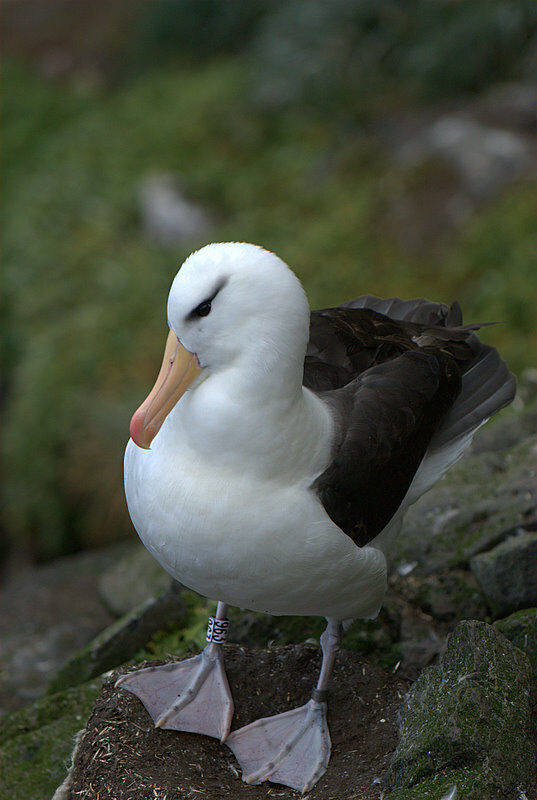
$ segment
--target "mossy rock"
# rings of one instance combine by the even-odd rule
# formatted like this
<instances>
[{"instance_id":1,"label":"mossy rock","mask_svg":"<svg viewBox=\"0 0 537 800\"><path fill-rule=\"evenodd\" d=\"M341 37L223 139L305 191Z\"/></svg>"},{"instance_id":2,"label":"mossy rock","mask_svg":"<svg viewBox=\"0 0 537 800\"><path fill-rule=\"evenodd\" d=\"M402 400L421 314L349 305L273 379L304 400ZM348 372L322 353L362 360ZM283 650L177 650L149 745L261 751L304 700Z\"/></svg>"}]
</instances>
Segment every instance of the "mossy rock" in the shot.
<instances>
[{"instance_id":1,"label":"mossy rock","mask_svg":"<svg viewBox=\"0 0 537 800\"><path fill-rule=\"evenodd\" d=\"M50 682L48 692L55 692L80 684L109 670L122 664L135 656L138 651L143 648L155 633L168 623L184 624L187 616L187 607L182 597L182 587L173 581L167 590L157 597L147 600L103 630L87 645L67 660Z\"/></svg>"},{"instance_id":2,"label":"mossy rock","mask_svg":"<svg viewBox=\"0 0 537 800\"><path fill-rule=\"evenodd\" d=\"M469 768L446 770L439 774L420 780L419 783L409 788L394 791L385 796L385 800L455 800L459 798L465 799L479 780L479 771ZM486 800L497 800L491 796Z\"/></svg>"},{"instance_id":3,"label":"mossy rock","mask_svg":"<svg viewBox=\"0 0 537 800\"><path fill-rule=\"evenodd\" d=\"M537 605L537 535L531 532L519 535L512 536L489 551L475 556L469 564L487 599L490 609L497 618L523 608Z\"/></svg>"},{"instance_id":4,"label":"mossy rock","mask_svg":"<svg viewBox=\"0 0 537 800\"><path fill-rule=\"evenodd\" d=\"M496 621L494 625L511 643L526 653L530 662L533 671L537 674L537 608L531 608L518 611L503 619Z\"/></svg>"},{"instance_id":5,"label":"mossy rock","mask_svg":"<svg viewBox=\"0 0 537 800\"><path fill-rule=\"evenodd\" d=\"M421 574L434 572L439 569L466 565L473 556L496 545L504 539L506 534L534 519L537 507L537 488L535 480L537 437L534 436L503 452L487 452L465 458L448 472L447 476L408 510L402 532L395 545L393 564L417 562L417 572Z\"/></svg>"},{"instance_id":6,"label":"mossy rock","mask_svg":"<svg viewBox=\"0 0 537 800\"><path fill-rule=\"evenodd\" d=\"M134 608L150 598L158 595L166 589L170 581L170 577L160 565L141 543L137 541L129 547L127 551L103 572L99 581L99 594L106 607L116 616L121 616L128 613Z\"/></svg>"},{"instance_id":7,"label":"mossy rock","mask_svg":"<svg viewBox=\"0 0 537 800\"><path fill-rule=\"evenodd\" d=\"M96 680L79 687L42 698L26 709L12 713L3 719L0 731L0 760L2 767L0 782L0 800L49 800L66 775L76 733L83 728L103 682Z\"/></svg>"},{"instance_id":8,"label":"mossy rock","mask_svg":"<svg viewBox=\"0 0 537 800\"><path fill-rule=\"evenodd\" d=\"M437 620L445 622L454 623L464 619L486 619L488 615L488 608L483 594L474 576L468 569L453 569L440 571L426 576L413 573L406 576L400 576L395 573L391 579L392 584L405 600L431 615Z\"/></svg>"},{"instance_id":9,"label":"mossy rock","mask_svg":"<svg viewBox=\"0 0 537 800\"><path fill-rule=\"evenodd\" d=\"M518 787L533 787L537 778L536 744L532 708L532 676L528 658L492 626L476 621L461 622L448 639L446 651L439 665L428 668L412 686L402 705L400 723L400 741L391 763L387 779L389 787L397 792L392 795L393 800L416 795L403 795L399 790L410 789L447 771L463 769L474 775L469 787L464 780L457 788L464 791L464 800L481 800L505 793L513 798Z\"/></svg>"}]
</instances>

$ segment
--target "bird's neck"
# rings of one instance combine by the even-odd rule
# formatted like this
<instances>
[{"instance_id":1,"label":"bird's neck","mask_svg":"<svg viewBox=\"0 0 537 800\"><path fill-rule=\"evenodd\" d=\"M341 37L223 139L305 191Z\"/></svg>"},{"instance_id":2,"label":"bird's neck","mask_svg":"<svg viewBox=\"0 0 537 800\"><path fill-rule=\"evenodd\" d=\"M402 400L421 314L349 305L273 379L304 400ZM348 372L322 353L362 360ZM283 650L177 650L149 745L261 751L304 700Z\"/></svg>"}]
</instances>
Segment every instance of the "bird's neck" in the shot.
<instances>
[{"instance_id":1,"label":"bird's neck","mask_svg":"<svg viewBox=\"0 0 537 800\"><path fill-rule=\"evenodd\" d=\"M266 479L276 475L280 480L288 473L298 474L303 470L305 478L317 474L325 468L333 424L329 410L313 393L302 388L303 353L294 359L290 353L261 352L258 341L255 356L249 362L242 358L228 368L209 375L183 397L169 416L167 435L175 441L176 446L187 446L202 458L230 469L250 469Z\"/></svg>"}]
</instances>

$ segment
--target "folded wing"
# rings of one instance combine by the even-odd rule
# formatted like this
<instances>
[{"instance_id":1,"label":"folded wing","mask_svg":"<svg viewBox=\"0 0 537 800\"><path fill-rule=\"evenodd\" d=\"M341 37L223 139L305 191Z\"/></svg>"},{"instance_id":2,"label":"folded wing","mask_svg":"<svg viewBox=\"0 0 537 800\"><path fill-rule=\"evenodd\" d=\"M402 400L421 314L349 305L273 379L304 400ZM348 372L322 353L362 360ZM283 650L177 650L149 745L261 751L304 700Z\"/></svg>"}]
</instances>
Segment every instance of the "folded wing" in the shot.
<instances>
[{"instance_id":1,"label":"folded wing","mask_svg":"<svg viewBox=\"0 0 537 800\"><path fill-rule=\"evenodd\" d=\"M313 486L331 519L360 546L369 542L383 530L403 502L407 505L429 488L462 454L477 427L493 413L512 401L516 381L494 349L482 344L473 331L480 326L463 326L459 304L450 307L420 299L408 301L364 296L344 306L312 313L309 345L304 367L304 385L318 393L332 408L337 427L331 463Z\"/></svg>"}]
</instances>

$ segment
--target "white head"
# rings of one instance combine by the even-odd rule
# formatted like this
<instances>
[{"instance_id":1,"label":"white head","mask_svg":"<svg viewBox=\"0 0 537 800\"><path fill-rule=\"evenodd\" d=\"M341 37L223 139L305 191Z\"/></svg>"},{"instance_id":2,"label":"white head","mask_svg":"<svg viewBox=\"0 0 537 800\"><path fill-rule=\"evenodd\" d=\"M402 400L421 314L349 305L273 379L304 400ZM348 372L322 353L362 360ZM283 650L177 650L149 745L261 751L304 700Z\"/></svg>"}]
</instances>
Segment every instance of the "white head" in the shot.
<instances>
[{"instance_id":1,"label":"white head","mask_svg":"<svg viewBox=\"0 0 537 800\"><path fill-rule=\"evenodd\" d=\"M253 354L258 361L268 346L280 359L289 348L300 351L303 360L309 329L309 308L303 288L294 274L280 258L258 246L241 243L219 243L208 245L188 257L174 279L168 299L168 320L170 328L187 350L196 354L201 366L208 368L211 372L228 367L235 361Z\"/></svg>"},{"instance_id":2,"label":"white head","mask_svg":"<svg viewBox=\"0 0 537 800\"><path fill-rule=\"evenodd\" d=\"M175 277L168 297L168 318L170 333L162 367L154 389L132 418L130 435L141 447L148 447L164 419L192 383L194 391L199 382L193 383L201 371L206 378L230 370L242 376L242 385L258 385L263 378L269 378L272 386L285 385L294 389L301 385L303 361L309 334L309 308L303 288L294 274L280 258L260 247L243 243L220 243L208 245L189 256Z\"/></svg>"}]
</instances>

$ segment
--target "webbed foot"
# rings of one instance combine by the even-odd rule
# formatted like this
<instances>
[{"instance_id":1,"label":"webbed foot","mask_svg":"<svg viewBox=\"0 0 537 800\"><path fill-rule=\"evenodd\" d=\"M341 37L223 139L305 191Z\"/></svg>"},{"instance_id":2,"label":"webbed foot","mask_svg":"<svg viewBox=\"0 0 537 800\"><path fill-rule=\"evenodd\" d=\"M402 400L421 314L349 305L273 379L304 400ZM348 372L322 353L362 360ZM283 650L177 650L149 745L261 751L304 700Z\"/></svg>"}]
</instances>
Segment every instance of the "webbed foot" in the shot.
<instances>
[{"instance_id":1,"label":"webbed foot","mask_svg":"<svg viewBox=\"0 0 537 800\"><path fill-rule=\"evenodd\" d=\"M256 784L266 780L283 784L303 792L308 791L325 772L330 757L331 743L326 718L326 703L312 700L303 706L275 716L260 719L230 734L226 742L235 755L243 771L243 780L250 784Z\"/></svg>"},{"instance_id":2,"label":"webbed foot","mask_svg":"<svg viewBox=\"0 0 537 800\"><path fill-rule=\"evenodd\" d=\"M230 730L234 707L224 667L221 646L216 644L209 644L198 656L178 662L155 667L149 667L129 673L119 678L115 685L133 693L141 700L157 727L209 735L224 741Z\"/></svg>"}]
</instances>

